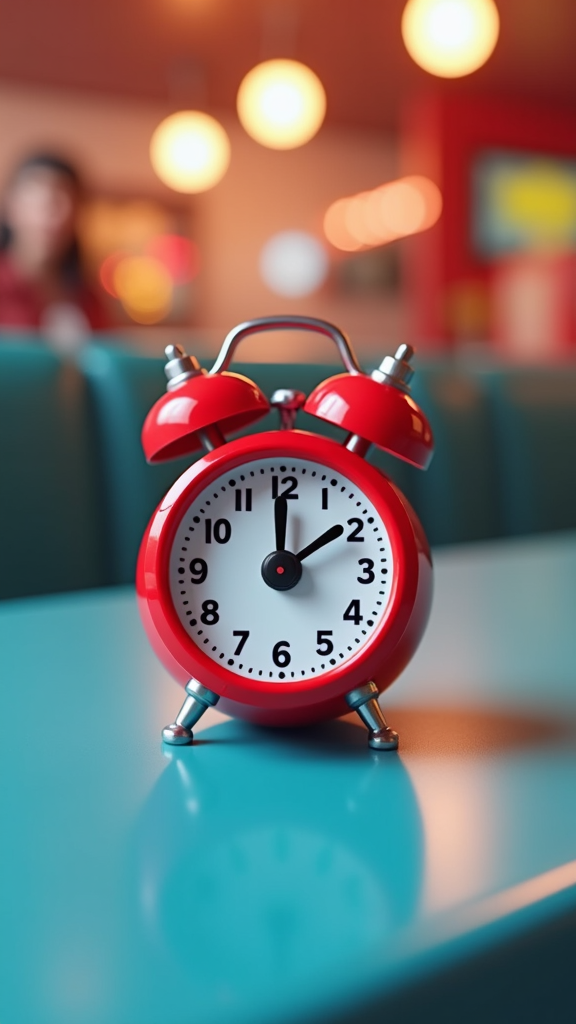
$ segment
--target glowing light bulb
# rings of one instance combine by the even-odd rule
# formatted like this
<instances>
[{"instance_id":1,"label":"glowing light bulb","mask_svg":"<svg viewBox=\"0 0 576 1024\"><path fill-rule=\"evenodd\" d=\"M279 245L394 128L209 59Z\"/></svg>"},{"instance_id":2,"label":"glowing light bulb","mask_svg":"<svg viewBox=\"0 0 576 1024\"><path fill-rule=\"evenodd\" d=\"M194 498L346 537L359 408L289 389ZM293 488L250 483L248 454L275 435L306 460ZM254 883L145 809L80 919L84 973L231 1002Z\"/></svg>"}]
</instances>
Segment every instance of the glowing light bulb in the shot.
<instances>
[{"instance_id":1,"label":"glowing light bulb","mask_svg":"<svg viewBox=\"0 0 576 1024\"><path fill-rule=\"evenodd\" d=\"M279 149L295 148L308 142L318 131L324 119L326 108L326 96L321 81L309 67L292 60L279 59L267 61L256 66L245 76L238 91L237 102L238 116L247 133L258 142L267 147Z\"/></svg>"},{"instance_id":2,"label":"glowing light bulb","mask_svg":"<svg viewBox=\"0 0 576 1024\"><path fill-rule=\"evenodd\" d=\"M219 182L227 170L230 160L230 142L224 129L211 115L198 111L181 111L166 118L154 131L150 145L150 159L155 172L164 183L176 191L186 193L196 193L208 190Z\"/></svg>"},{"instance_id":3,"label":"glowing light bulb","mask_svg":"<svg viewBox=\"0 0 576 1024\"><path fill-rule=\"evenodd\" d=\"M488 60L497 42L499 31L499 15L494 0L409 0L403 12L401 29L404 42L411 57L423 69L437 76L449 78L465 76L478 69Z\"/></svg>"}]
</instances>

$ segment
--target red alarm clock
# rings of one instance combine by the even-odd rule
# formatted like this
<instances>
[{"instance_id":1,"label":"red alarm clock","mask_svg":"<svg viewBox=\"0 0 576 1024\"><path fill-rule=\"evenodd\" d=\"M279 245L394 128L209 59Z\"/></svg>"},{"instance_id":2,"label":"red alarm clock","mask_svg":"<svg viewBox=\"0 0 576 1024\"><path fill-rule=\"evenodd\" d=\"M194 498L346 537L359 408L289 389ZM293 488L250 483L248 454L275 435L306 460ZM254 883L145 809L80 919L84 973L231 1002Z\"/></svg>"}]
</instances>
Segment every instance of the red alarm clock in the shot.
<instances>
[{"instance_id":1,"label":"red alarm clock","mask_svg":"<svg viewBox=\"0 0 576 1024\"><path fill-rule=\"evenodd\" d=\"M137 588L141 615L152 646L170 673L185 687L187 696L175 722L163 729L164 743L191 744L192 728L207 708L218 704L228 714L266 725L292 726L357 711L369 729L369 745L376 749L396 749L399 737L386 723L376 697L395 680L413 655L425 629L431 603L432 567L429 547L418 517L394 483L363 459L371 443L420 468L427 468L434 449L429 422L409 394L411 347L403 345L369 376L362 372L347 337L332 324L314 318L287 316L251 320L230 332L210 373L175 345L166 348L168 389L149 412L141 434L146 458L153 463L207 449L205 454L180 476L155 511L141 544L137 573ZM303 329L327 335L338 347L346 372L325 380L308 397L291 390L276 391L270 402L280 411L282 428L226 441L226 436L266 415L271 404L249 378L226 371L238 343L249 334L276 329ZM293 427L299 408L348 432L343 444Z\"/></svg>"}]
</instances>

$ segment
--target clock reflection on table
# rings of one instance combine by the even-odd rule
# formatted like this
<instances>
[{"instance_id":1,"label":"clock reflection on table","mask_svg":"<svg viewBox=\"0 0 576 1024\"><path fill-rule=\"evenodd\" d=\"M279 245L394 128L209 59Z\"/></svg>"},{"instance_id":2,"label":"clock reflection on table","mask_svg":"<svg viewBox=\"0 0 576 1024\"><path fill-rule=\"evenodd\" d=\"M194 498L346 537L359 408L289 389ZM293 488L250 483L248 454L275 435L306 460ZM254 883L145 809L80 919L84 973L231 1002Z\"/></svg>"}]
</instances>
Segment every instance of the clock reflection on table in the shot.
<instances>
[{"instance_id":1,"label":"clock reflection on table","mask_svg":"<svg viewBox=\"0 0 576 1024\"><path fill-rule=\"evenodd\" d=\"M197 747L166 751L170 761L142 809L135 834L137 868L132 892L139 906L143 964L154 965L159 957L173 965L175 990L184 979L194 993L192 1002L210 1011L229 999L238 1007L253 991L255 969L261 973L262 989L306 986L307 981L334 971L336 964L345 972L353 960L384 942L412 918L418 905L423 873L423 831L417 802L409 775L401 761L367 753L362 729L345 720L305 729L270 731L230 720L202 732ZM215 965L218 991L214 992Z\"/></svg>"}]
</instances>

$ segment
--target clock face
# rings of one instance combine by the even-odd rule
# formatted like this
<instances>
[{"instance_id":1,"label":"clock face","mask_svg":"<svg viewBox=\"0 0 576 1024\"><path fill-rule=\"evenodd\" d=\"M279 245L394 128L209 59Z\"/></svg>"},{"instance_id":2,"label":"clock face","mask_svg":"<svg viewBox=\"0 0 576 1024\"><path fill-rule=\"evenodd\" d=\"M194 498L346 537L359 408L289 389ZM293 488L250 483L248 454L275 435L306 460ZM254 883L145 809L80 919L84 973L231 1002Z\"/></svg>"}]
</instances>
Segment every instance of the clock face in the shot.
<instances>
[{"instance_id":1,"label":"clock face","mask_svg":"<svg viewBox=\"0 0 576 1024\"><path fill-rule=\"evenodd\" d=\"M239 676L279 684L320 678L356 655L371 640L387 609L395 570L389 536L380 513L352 480L314 461L293 457L253 459L215 479L193 499L179 522L169 558L169 585L174 608L188 636L209 657Z\"/></svg>"}]
</instances>

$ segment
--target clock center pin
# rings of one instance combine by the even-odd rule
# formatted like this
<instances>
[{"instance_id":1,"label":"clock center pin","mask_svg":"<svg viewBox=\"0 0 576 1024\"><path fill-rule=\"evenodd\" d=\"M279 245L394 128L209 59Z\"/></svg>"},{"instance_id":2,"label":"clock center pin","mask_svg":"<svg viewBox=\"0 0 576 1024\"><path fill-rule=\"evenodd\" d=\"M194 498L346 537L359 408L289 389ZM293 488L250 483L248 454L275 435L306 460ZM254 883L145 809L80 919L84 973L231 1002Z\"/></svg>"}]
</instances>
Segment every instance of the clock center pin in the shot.
<instances>
[{"instance_id":1,"label":"clock center pin","mask_svg":"<svg viewBox=\"0 0 576 1024\"><path fill-rule=\"evenodd\" d=\"M302 568L299 560L296 555L288 551L275 551L266 556L262 564L261 573L264 582L271 588L280 591L285 591L294 588L301 579Z\"/></svg>"}]
</instances>

